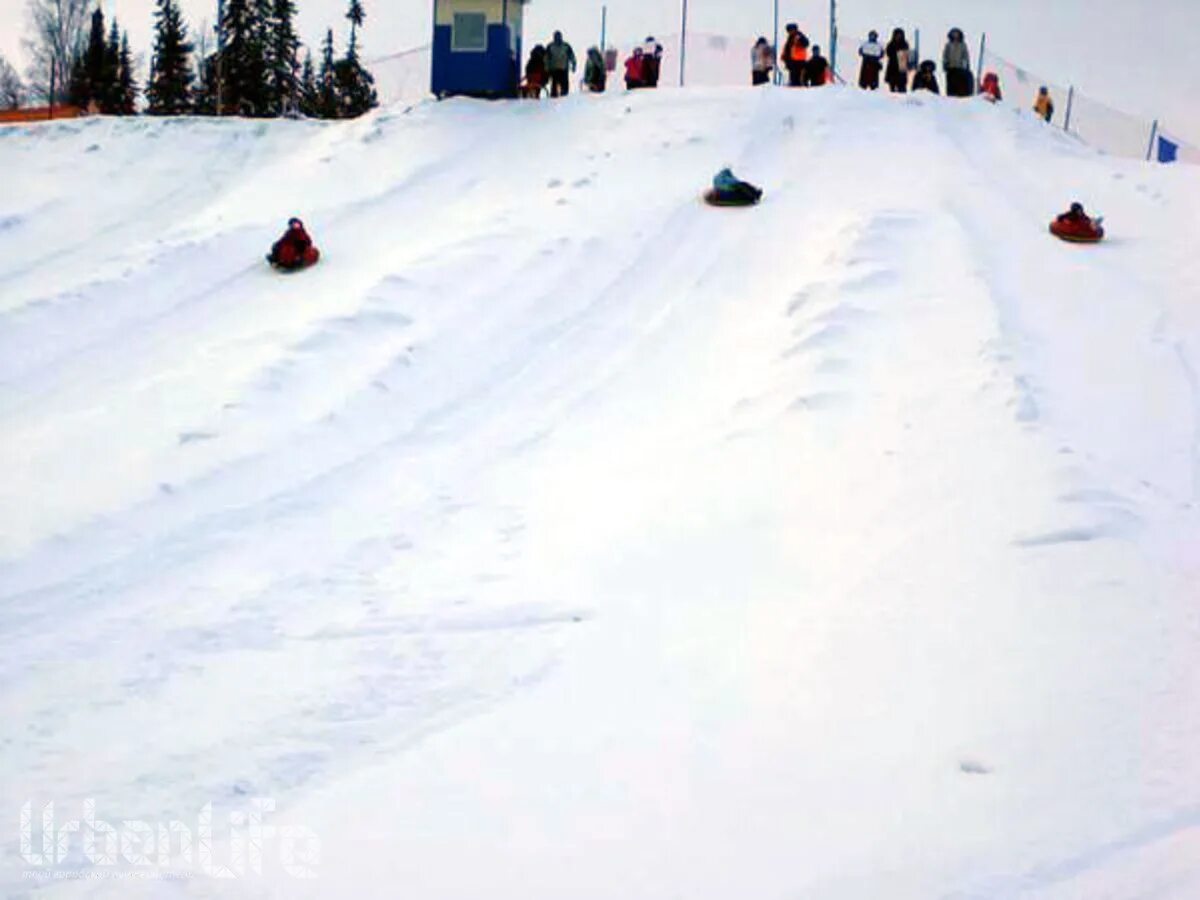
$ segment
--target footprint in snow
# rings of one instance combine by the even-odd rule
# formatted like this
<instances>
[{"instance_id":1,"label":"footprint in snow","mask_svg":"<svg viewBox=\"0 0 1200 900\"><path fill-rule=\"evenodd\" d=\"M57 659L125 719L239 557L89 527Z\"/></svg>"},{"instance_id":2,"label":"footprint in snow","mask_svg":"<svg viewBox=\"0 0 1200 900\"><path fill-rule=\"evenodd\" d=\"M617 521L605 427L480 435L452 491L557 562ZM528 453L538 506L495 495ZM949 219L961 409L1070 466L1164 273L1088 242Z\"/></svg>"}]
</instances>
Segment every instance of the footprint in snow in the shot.
<instances>
[{"instance_id":1,"label":"footprint in snow","mask_svg":"<svg viewBox=\"0 0 1200 900\"><path fill-rule=\"evenodd\" d=\"M201 431L190 431L181 433L178 438L178 442L180 446L213 440L218 436L216 433Z\"/></svg>"},{"instance_id":2,"label":"footprint in snow","mask_svg":"<svg viewBox=\"0 0 1200 900\"><path fill-rule=\"evenodd\" d=\"M991 768L977 760L971 759L964 759L959 762L959 768L962 773L970 775L986 775L992 772Z\"/></svg>"},{"instance_id":3,"label":"footprint in snow","mask_svg":"<svg viewBox=\"0 0 1200 900\"><path fill-rule=\"evenodd\" d=\"M561 179L557 178L551 178L547 183L547 189L556 189L562 186L563 183Z\"/></svg>"}]
</instances>

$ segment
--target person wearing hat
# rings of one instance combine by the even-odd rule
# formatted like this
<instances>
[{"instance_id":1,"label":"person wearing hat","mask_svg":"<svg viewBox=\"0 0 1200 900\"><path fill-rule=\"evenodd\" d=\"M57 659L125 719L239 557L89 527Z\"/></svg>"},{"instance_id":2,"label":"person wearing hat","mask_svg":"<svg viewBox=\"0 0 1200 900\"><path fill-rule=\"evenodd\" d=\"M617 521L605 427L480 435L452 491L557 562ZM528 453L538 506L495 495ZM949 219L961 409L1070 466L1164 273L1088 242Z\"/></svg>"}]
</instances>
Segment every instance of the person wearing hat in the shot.
<instances>
[{"instance_id":1,"label":"person wearing hat","mask_svg":"<svg viewBox=\"0 0 1200 900\"><path fill-rule=\"evenodd\" d=\"M546 67L550 81L551 97L564 97L568 95L570 89L569 82L569 74L577 69L577 62L574 50L571 45L565 42L561 31L555 31L552 42L546 46L545 59Z\"/></svg>"},{"instance_id":2,"label":"person wearing hat","mask_svg":"<svg viewBox=\"0 0 1200 900\"><path fill-rule=\"evenodd\" d=\"M283 270L293 270L310 266L318 262L320 254L299 218L294 217L289 220L286 232L273 246L266 260L272 265Z\"/></svg>"},{"instance_id":3,"label":"person wearing hat","mask_svg":"<svg viewBox=\"0 0 1200 900\"><path fill-rule=\"evenodd\" d=\"M879 41L878 31L872 30L869 34L867 41L861 44L858 52L861 59L859 82L859 87L868 90L877 90L879 86L880 75L883 67L883 61L885 54L885 49Z\"/></svg>"},{"instance_id":4,"label":"person wearing hat","mask_svg":"<svg viewBox=\"0 0 1200 900\"><path fill-rule=\"evenodd\" d=\"M661 62L664 50L661 44L652 36L648 36L643 45L643 87L654 88L658 86L661 68Z\"/></svg>"},{"instance_id":5,"label":"person wearing hat","mask_svg":"<svg viewBox=\"0 0 1200 900\"><path fill-rule=\"evenodd\" d=\"M1052 119L1055 108L1047 86L1041 86L1035 99L1034 108L1035 113L1046 122L1049 123Z\"/></svg>"},{"instance_id":6,"label":"person wearing hat","mask_svg":"<svg viewBox=\"0 0 1200 900\"><path fill-rule=\"evenodd\" d=\"M769 84L771 73L774 69L774 50L768 41L766 37L759 37L753 48L751 57L752 65L752 85L757 86Z\"/></svg>"},{"instance_id":7,"label":"person wearing hat","mask_svg":"<svg viewBox=\"0 0 1200 900\"><path fill-rule=\"evenodd\" d=\"M803 83L807 87L821 87L833 81L832 71L828 61L822 54L819 45L813 45L811 55L805 65Z\"/></svg>"},{"instance_id":8,"label":"person wearing hat","mask_svg":"<svg viewBox=\"0 0 1200 900\"><path fill-rule=\"evenodd\" d=\"M973 94L974 80L972 75L969 49L966 44L963 32L956 27L949 32L943 55L943 68L946 79L946 95L952 97L969 97Z\"/></svg>"},{"instance_id":9,"label":"person wearing hat","mask_svg":"<svg viewBox=\"0 0 1200 900\"><path fill-rule=\"evenodd\" d=\"M809 55L808 50L810 44L806 35L800 31L797 24L789 23L786 27L787 37L781 55L781 60L789 74L789 86L796 87L804 86L804 74Z\"/></svg>"}]
</instances>

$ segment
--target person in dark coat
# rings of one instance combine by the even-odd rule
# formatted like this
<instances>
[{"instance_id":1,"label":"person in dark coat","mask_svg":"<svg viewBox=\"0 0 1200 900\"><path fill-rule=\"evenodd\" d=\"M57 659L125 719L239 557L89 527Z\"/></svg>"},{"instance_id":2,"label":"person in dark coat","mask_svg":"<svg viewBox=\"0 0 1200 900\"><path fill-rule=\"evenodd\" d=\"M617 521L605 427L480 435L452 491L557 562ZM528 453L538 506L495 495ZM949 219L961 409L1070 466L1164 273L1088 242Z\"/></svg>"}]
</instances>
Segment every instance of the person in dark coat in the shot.
<instances>
[{"instance_id":1,"label":"person in dark coat","mask_svg":"<svg viewBox=\"0 0 1200 900\"><path fill-rule=\"evenodd\" d=\"M548 82L548 74L546 66L546 53L544 45L538 44L533 47L525 68L525 81L524 96L536 99Z\"/></svg>"},{"instance_id":2,"label":"person in dark coat","mask_svg":"<svg viewBox=\"0 0 1200 900\"><path fill-rule=\"evenodd\" d=\"M822 57L819 45L813 45L811 55L804 68L803 83L805 87L823 87L831 80L831 72L827 58Z\"/></svg>"},{"instance_id":3,"label":"person in dark coat","mask_svg":"<svg viewBox=\"0 0 1200 900\"><path fill-rule=\"evenodd\" d=\"M943 68L946 79L946 95L952 97L971 97L974 91L974 79L971 68L970 51L966 44L963 32L957 28L953 28L949 33L943 53Z\"/></svg>"},{"instance_id":4,"label":"person in dark coat","mask_svg":"<svg viewBox=\"0 0 1200 900\"><path fill-rule=\"evenodd\" d=\"M267 257L268 262L279 268L289 270L302 268L315 264L319 258L319 253L300 219L294 217L289 220L286 232L273 246L271 252Z\"/></svg>"},{"instance_id":5,"label":"person in dark coat","mask_svg":"<svg viewBox=\"0 0 1200 900\"><path fill-rule=\"evenodd\" d=\"M607 77L607 72L604 59L598 47L592 46L588 51L584 74L584 84L589 91L595 93L602 93L606 91Z\"/></svg>"},{"instance_id":6,"label":"person in dark coat","mask_svg":"<svg viewBox=\"0 0 1200 900\"><path fill-rule=\"evenodd\" d=\"M573 48L563 40L563 34L559 31L555 31L553 41L546 47L546 67L549 75L552 97L560 97L567 96L569 92L569 74L577 69L577 61Z\"/></svg>"},{"instance_id":7,"label":"person in dark coat","mask_svg":"<svg viewBox=\"0 0 1200 900\"><path fill-rule=\"evenodd\" d=\"M861 59L859 82L859 87L866 90L877 90L882 69L885 50L878 40L878 32L873 30L869 32L868 40L861 45L858 52Z\"/></svg>"},{"instance_id":8,"label":"person in dark coat","mask_svg":"<svg viewBox=\"0 0 1200 900\"><path fill-rule=\"evenodd\" d=\"M642 46L643 54L643 86L649 88L657 88L661 70L661 62L664 50L661 44L652 36L648 36Z\"/></svg>"},{"instance_id":9,"label":"person in dark coat","mask_svg":"<svg viewBox=\"0 0 1200 900\"><path fill-rule=\"evenodd\" d=\"M941 94L936 73L936 64L931 60L926 60L920 64L913 80L912 91L926 90L935 94Z\"/></svg>"},{"instance_id":10,"label":"person in dark coat","mask_svg":"<svg viewBox=\"0 0 1200 900\"><path fill-rule=\"evenodd\" d=\"M887 61L885 80L892 93L906 93L908 89L911 51L903 29L896 28L885 50Z\"/></svg>"}]
</instances>

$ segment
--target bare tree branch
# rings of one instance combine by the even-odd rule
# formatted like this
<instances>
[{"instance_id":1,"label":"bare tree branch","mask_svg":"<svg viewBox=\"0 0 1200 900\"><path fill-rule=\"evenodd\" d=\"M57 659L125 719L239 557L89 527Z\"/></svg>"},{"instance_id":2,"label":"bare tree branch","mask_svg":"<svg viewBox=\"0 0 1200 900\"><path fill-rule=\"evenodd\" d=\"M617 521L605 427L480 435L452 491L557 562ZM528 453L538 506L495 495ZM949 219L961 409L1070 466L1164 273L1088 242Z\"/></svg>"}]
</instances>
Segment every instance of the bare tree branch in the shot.
<instances>
[{"instance_id":1,"label":"bare tree branch","mask_svg":"<svg viewBox=\"0 0 1200 900\"><path fill-rule=\"evenodd\" d=\"M70 77L72 64L77 54L81 52L86 33L90 0L27 0L27 36L23 42L31 61L27 70L28 89L37 96L49 100L52 84L58 97L64 96Z\"/></svg>"}]
</instances>

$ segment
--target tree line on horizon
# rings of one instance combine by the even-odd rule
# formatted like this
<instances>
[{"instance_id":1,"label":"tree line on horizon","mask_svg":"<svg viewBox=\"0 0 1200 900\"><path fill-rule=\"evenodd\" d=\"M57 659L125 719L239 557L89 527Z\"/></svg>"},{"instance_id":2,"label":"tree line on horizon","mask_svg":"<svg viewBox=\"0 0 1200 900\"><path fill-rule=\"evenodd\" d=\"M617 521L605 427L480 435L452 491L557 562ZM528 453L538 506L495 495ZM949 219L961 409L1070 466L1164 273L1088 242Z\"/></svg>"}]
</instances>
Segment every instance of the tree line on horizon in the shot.
<instances>
[{"instance_id":1,"label":"tree line on horizon","mask_svg":"<svg viewBox=\"0 0 1200 900\"><path fill-rule=\"evenodd\" d=\"M0 108L18 108L36 97L52 104L64 101L86 110L111 115L134 115L140 106L149 115L238 115L263 118L297 115L325 119L354 118L379 105L373 77L359 55L359 32L366 17L361 0L348 0L349 38L345 54L337 55L332 27L326 31L317 62L298 38L295 27L297 8L295 0L219 0L214 49L209 53L206 29L201 30L199 43L192 40L177 0L156 0L153 43L147 80L139 86L128 36L114 19L108 26L97 0L29 0L30 36L24 43L31 60L24 83L10 63L0 55Z\"/></svg>"}]
</instances>

